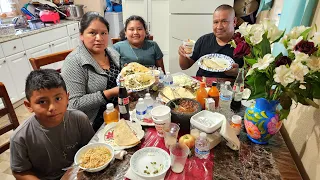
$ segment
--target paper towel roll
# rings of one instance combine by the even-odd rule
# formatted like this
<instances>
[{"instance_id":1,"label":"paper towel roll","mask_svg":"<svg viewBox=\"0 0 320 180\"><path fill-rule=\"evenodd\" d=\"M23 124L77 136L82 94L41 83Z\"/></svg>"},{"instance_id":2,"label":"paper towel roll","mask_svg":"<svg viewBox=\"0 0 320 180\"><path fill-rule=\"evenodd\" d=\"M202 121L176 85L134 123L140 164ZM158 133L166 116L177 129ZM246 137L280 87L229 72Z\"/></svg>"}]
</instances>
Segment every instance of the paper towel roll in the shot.
<instances>
[{"instance_id":1,"label":"paper towel roll","mask_svg":"<svg viewBox=\"0 0 320 180\"><path fill-rule=\"evenodd\" d=\"M224 118L220 131L220 133L227 141L227 146L229 147L233 150L239 150L240 146L240 142L238 136L237 138L236 134L229 123L228 123L226 119Z\"/></svg>"}]
</instances>

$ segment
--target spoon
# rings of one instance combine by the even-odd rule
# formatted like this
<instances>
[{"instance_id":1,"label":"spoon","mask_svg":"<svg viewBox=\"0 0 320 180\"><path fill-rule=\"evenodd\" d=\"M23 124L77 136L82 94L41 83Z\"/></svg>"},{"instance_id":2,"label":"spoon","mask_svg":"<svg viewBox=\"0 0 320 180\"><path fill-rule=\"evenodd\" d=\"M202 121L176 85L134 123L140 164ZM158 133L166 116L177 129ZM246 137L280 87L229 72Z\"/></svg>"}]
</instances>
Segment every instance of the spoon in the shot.
<instances>
[{"instance_id":1,"label":"spoon","mask_svg":"<svg viewBox=\"0 0 320 180\"><path fill-rule=\"evenodd\" d=\"M184 40L174 37L171 38L181 41L185 41Z\"/></svg>"}]
</instances>

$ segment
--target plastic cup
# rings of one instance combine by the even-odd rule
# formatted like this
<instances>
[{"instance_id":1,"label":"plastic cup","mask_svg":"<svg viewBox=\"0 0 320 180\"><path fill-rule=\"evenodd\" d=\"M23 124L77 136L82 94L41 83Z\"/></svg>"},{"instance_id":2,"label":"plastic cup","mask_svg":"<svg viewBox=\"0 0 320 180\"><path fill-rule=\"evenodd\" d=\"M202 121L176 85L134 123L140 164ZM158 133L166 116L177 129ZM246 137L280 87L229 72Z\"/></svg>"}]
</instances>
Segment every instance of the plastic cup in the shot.
<instances>
[{"instance_id":1,"label":"plastic cup","mask_svg":"<svg viewBox=\"0 0 320 180\"><path fill-rule=\"evenodd\" d=\"M164 131L163 133L164 128L168 127L170 125L171 121L171 109L167 106L161 105L152 109L150 113L156 128L158 136L163 137L164 135Z\"/></svg>"},{"instance_id":2,"label":"plastic cup","mask_svg":"<svg viewBox=\"0 0 320 180\"><path fill-rule=\"evenodd\" d=\"M187 39L189 40L184 40L183 42L183 46L186 53L186 55L191 56L192 56L193 51L195 43L193 40L191 40Z\"/></svg>"},{"instance_id":3,"label":"plastic cup","mask_svg":"<svg viewBox=\"0 0 320 180\"><path fill-rule=\"evenodd\" d=\"M170 148L171 166L171 170L176 173L180 173L183 171L188 155L190 150L189 149L186 145L177 143L173 145Z\"/></svg>"},{"instance_id":4,"label":"plastic cup","mask_svg":"<svg viewBox=\"0 0 320 180\"><path fill-rule=\"evenodd\" d=\"M171 145L172 145L176 144L178 135L180 129L179 125L178 125L175 123L170 123L168 127L164 127L164 139L166 148L168 148L169 149Z\"/></svg>"}]
</instances>

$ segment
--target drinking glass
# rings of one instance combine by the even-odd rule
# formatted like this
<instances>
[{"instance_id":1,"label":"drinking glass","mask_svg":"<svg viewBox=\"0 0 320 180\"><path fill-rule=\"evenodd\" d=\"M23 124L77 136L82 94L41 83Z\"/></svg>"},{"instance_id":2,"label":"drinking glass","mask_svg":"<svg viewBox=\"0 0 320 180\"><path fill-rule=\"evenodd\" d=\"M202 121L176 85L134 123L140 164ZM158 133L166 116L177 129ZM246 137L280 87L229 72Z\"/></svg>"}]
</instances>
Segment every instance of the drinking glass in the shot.
<instances>
[{"instance_id":1,"label":"drinking glass","mask_svg":"<svg viewBox=\"0 0 320 180\"><path fill-rule=\"evenodd\" d=\"M164 139L166 148L168 148L169 149L171 145L174 145L177 141L178 133L180 129L180 127L175 123L170 123L169 126L165 127L164 128Z\"/></svg>"},{"instance_id":2,"label":"drinking glass","mask_svg":"<svg viewBox=\"0 0 320 180\"><path fill-rule=\"evenodd\" d=\"M170 147L171 167L172 171L176 173L180 173L183 171L188 155L190 150L189 149L185 144L176 143Z\"/></svg>"}]
</instances>

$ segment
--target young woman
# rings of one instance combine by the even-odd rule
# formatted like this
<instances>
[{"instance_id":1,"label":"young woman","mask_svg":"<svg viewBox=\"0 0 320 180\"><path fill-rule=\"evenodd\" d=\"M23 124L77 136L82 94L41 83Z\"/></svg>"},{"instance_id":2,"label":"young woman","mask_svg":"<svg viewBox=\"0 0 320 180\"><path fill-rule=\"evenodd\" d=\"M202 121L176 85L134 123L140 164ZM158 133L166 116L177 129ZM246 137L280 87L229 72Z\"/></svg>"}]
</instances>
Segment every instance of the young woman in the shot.
<instances>
[{"instance_id":1,"label":"young woman","mask_svg":"<svg viewBox=\"0 0 320 180\"><path fill-rule=\"evenodd\" d=\"M112 46L116 49L120 55L120 60L122 66L131 62L136 62L148 67L153 66L160 67L164 70L163 58L163 54L160 49L158 45L155 41L148 40L148 34L145 21L139 16L133 15L126 20L125 25L124 31L126 40L117 43Z\"/></svg>"},{"instance_id":2,"label":"young woman","mask_svg":"<svg viewBox=\"0 0 320 180\"><path fill-rule=\"evenodd\" d=\"M70 94L69 99L69 108L77 109L83 111L89 118L95 131L100 127L103 122L103 112L105 109L107 103L111 102L115 104L117 103L117 98L119 90L116 83L116 78L120 71L119 62L119 54L112 48L108 48L108 39L109 23L101 16L95 12L87 12L82 18L80 24L80 38L82 42L75 50L68 55L64 62L62 69L62 74L66 83L67 89Z\"/></svg>"}]
</instances>

